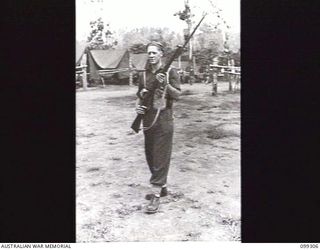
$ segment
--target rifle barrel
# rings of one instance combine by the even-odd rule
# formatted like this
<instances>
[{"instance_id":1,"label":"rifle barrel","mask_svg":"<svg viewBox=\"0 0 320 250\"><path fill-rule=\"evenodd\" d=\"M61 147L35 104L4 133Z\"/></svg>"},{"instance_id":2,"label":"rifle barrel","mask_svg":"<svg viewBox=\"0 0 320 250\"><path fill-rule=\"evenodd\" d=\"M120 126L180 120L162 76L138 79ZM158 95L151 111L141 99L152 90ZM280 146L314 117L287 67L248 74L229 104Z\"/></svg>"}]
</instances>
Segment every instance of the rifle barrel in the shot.
<instances>
[{"instance_id":1,"label":"rifle barrel","mask_svg":"<svg viewBox=\"0 0 320 250\"><path fill-rule=\"evenodd\" d=\"M204 14L200 21L194 29L193 31L187 39L182 47L183 48L187 45L191 38L194 34L195 32L198 28L203 20L207 14L208 13Z\"/></svg>"},{"instance_id":2,"label":"rifle barrel","mask_svg":"<svg viewBox=\"0 0 320 250\"><path fill-rule=\"evenodd\" d=\"M207 14L207 13L203 15L203 16L199 22L190 35L185 42L183 46L178 46L178 47L175 52L168 61L164 68L162 69L166 72L169 68L171 64L177 56L178 58L179 54L181 54L183 50L186 46L196 31Z\"/></svg>"}]
</instances>

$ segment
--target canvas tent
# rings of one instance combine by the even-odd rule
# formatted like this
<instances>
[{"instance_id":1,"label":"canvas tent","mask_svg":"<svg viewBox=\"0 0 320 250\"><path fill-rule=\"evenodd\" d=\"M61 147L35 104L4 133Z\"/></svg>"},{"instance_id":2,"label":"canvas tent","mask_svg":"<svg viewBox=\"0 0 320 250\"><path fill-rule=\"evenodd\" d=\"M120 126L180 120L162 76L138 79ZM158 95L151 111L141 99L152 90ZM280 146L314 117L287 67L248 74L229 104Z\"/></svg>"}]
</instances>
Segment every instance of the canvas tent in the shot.
<instances>
[{"instance_id":1,"label":"canvas tent","mask_svg":"<svg viewBox=\"0 0 320 250\"><path fill-rule=\"evenodd\" d=\"M108 50L90 50L88 54L88 62L89 66L90 78L95 79L99 79L103 76L112 76L117 79L121 80L129 77L129 52L126 50L121 50L112 49Z\"/></svg>"},{"instance_id":2,"label":"canvas tent","mask_svg":"<svg viewBox=\"0 0 320 250\"><path fill-rule=\"evenodd\" d=\"M187 61L181 61L180 63L181 67L179 67L179 62L177 61L173 61L172 66L173 67L177 68L178 69L184 70L185 71L189 65L189 62Z\"/></svg>"},{"instance_id":3,"label":"canvas tent","mask_svg":"<svg viewBox=\"0 0 320 250\"><path fill-rule=\"evenodd\" d=\"M86 43L84 42L76 41L75 52L75 67L76 65L75 72L75 78L76 86L78 87L83 86L85 89L87 86L87 74L86 76L87 69L86 50Z\"/></svg>"},{"instance_id":4,"label":"canvas tent","mask_svg":"<svg viewBox=\"0 0 320 250\"><path fill-rule=\"evenodd\" d=\"M131 54L132 62L132 64L133 68L139 71L144 70L146 66L148 57L147 53L142 53L138 54Z\"/></svg>"},{"instance_id":5,"label":"canvas tent","mask_svg":"<svg viewBox=\"0 0 320 250\"><path fill-rule=\"evenodd\" d=\"M75 64L76 66L80 65L82 58L85 52L86 47L86 43L85 42L77 41L76 42Z\"/></svg>"}]
</instances>

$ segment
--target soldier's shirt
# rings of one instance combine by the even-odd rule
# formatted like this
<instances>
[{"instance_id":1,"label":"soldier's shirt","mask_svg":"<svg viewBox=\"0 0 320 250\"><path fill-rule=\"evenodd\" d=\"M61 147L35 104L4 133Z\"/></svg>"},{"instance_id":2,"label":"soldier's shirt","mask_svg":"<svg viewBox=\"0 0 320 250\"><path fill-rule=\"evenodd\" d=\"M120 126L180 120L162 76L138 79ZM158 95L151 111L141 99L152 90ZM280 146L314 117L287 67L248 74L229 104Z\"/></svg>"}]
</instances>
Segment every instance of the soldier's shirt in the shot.
<instances>
[{"instance_id":1,"label":"soldier's shirt","mask_svg":"<svg viewBox=\"0 0 320 250\"><path fill-rule=\"evenodd\" d=\"M145 74L145 80L142 72L139 76L139 85L137 95L140 99L140 91L144 88L148 89L152 89L153 88L156 81L156 74L153 73L150 68L147 68ZM169 83L170 85L178 90L181 90L180 83L180 78L176 68L171 68L169 72ZM172 98L168 92L167 91L166 98L166 108L172 108L173 101L174 99ZM162 93L161 89L160 91L156 89L155 93L158 95L158 98Z\"/></svg>"}]
</instances>

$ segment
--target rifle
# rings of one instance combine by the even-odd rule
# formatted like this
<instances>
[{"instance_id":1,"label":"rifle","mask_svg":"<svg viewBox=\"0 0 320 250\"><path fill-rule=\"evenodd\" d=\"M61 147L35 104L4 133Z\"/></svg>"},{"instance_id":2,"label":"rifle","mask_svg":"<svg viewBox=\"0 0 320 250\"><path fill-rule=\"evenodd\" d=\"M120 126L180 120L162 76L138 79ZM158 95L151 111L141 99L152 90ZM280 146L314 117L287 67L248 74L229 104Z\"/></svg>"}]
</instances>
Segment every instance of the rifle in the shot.
<instances>
[{"instance_id":1,"label":"rifle","mask_svg":"<svg viewBox=\"0 0 320 250\"><path fill-rule=\"evenodd\" d=\"M172 63L183 51L186 46L196 31L207 14L208 13L205 13L193 31L190 35L185 41L185 42L182 46L178 44L177 48L173 54L166 63L164 67L155 72L155 74L162 73L166 74ZM156 80L155 84L153 84L153 88L148 90L143 97L141 105L150 108L152 104L152 99L154 92L157 87L159 87L160 83ZM138 114L131 126L132 129L137 133L139 132L141 124L141 122L143 118L143 114Z\"/></svg>"}]
</instances>

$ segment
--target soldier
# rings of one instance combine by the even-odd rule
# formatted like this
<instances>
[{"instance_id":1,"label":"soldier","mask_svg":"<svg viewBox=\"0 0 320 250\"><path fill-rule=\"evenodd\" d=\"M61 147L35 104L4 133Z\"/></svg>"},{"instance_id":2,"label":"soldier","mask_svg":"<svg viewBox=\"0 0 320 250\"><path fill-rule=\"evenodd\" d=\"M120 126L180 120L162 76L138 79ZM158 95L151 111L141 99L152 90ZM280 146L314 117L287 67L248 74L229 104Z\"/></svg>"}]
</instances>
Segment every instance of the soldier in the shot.
<instances>
[{"instance_id":1,"label":"soldier","mask_svg":"<svg viewBox=\"0 0 320 250\"><path fill-rule=\"evenodd\" d=\"M178 99L179 95L181 94L180 83L180 78L176 69L172 68L168 70L167 74L160 73L156 74L156 71L163 67L162 59L164 51L162 43L156 42L152 42L147 45L148 61L145 74L140 76L139 86L137 94L138 98L137 102L136 111L139 114L144 114L143 120L145 143L145 150L146 158L151 174L150 182L151 186L151 192L144 197L151 202L149 204L146 208L146 213L156 213L158 210L160 202L160 197L164 197L168 194L167 187L167 179L171 157L173 138L173 101ZM141 102L143 95L148 89L152 89L151 85L155 84L155 80L161 83L163 89L157 88L153 100L153 105L150 107L141 106ZM161 107L156 105L159 99L164 101L164 105Z\"/></svg>"}]
</instances>

